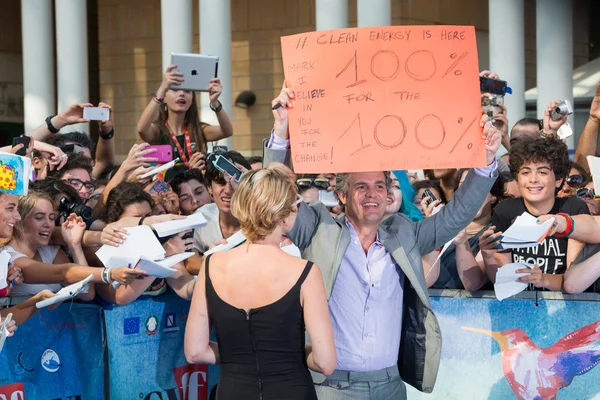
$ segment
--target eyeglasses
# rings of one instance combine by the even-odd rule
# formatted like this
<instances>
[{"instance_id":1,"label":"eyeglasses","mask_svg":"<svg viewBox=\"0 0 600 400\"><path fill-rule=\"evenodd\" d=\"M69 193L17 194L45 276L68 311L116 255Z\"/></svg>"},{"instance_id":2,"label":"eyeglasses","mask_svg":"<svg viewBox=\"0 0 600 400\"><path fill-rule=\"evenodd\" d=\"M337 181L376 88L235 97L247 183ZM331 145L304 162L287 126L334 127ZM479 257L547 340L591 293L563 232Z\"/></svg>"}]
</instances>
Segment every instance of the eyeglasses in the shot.
<instances>
[{"instance_id":1,"label":"eyeglasses","mask_svg":"<svg viewBox=\"0 0 600 400\"><path fill-rule=\"evenodd\" d=\"M566 181L567 185L573 188L577 188L581 186L583 183L583 176L579 174L575 174L577 175L572 175L566 178Z\"/></svg>"},{"instance_id":2,"label":"eyeglasses","mask_svg":"<svg viewBox=\"0 0 600 400\"><path fill-rule=\"evenodd\" d=\"M329 180L324 178L302 178L297 180L296 182L299 189L307 189L313 186L321 190L327 190L329 186Z\"/></svg>"},{"instance_id":3,"label":"eyeglasses","mask_svg":"<svg viewBox=\"0 0 600 400\"><path fill-rule=\"evenodd\" d=\"M74 178L70 178L70 179L61 180L66 183L73 188L78 191L82 189L82 187L86 187L85 188L88 193L92 193L95 189L95 185L88 181L89 182L84 182L78 179Z\"/></svg>"},{"instance_id":4,"label":"eyeglasses","mask_svg":"<svg viewBox=\"0 0 600 400\"><path fill-rule=\"evenodd\" d=\"M293 204L293 206L297 206L296 207L300 205L304 200L304 198L299 194L297 194L297 199Z\"/></svg>"},{"instance_id":5,"label":"eyeglasses","mask_svg":"<svg viewBox=\"0 0 600 400\"><path fill-rule=\"evenodd\" d=\"M594 189L590 188L581 188L576 190L576 195L579 198L595 199L595 193Z\"/></svg>"}]
</instances>

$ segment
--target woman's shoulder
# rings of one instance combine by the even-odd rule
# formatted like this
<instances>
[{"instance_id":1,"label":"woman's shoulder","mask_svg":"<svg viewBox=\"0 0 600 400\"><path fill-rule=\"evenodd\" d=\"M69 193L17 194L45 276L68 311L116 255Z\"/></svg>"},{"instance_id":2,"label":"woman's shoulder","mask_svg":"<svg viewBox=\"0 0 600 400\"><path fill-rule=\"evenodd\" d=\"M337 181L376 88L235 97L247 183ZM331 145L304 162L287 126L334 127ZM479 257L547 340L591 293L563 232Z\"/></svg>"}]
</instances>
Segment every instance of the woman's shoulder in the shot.
<instances>
[{"instance_id":1,"label":"woman's shoulder","mask_svg":"<svg viewBox=\"0 0 600 400\"><path fill-rule=\"evenodd\" d=\"M12 262L19 258L26 257L25 255L15 250L12 246L8 245L7 245L0 248L0 253L3 252L7 253L10 257L10 262Z\"/></svg>"}]
</instances>

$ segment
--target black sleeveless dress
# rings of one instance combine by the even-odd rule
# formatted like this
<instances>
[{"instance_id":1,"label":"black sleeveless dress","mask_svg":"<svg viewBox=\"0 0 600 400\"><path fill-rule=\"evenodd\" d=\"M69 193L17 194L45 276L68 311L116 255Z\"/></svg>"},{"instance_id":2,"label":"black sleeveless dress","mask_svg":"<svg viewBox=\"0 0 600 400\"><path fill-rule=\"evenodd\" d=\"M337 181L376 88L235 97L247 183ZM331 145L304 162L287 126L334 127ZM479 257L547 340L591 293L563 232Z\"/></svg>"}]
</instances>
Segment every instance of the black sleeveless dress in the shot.
<instances>
[{"instance_id":1,"label":"black sleeveless dress","mask_svg":"<svg viewBox=\"0 0 600 400\"><path fill-rule=\"evenodd\" d=\"M235 307L223 301L216 293L209 276L210 255L206 260L206 291L209 313L215 328L220 357L220 379L217 391L217 400L247 399L271 400L275 399L296 400L317 400L316 393L306 362L305 347L305 327L302 308L300 304L300 289L313 264L308 262L296 284L280 299L268 305L246 311Z\"/></svg>"}]
</instances>

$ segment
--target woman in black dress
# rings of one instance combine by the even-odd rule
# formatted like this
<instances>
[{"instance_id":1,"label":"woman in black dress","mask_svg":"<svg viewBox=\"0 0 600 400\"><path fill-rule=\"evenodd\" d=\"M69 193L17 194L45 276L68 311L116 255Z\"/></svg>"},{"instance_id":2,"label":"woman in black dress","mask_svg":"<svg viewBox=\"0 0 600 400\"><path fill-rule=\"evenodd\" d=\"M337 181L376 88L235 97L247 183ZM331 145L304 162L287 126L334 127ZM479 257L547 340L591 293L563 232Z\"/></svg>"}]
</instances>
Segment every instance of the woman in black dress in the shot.
<instances>
[{"instance_id":1,"label":"woman in black dress","mask_svg":"<svg viewBox=\"0 0 600 400\"><path fill-rule=\"evenodd\" d=\"M238 218L247 241L239 247L207 257L198 276L185 333L185 354L189 363L221 363L221 375L216 399L317 399L308 368L329 375L335 369L337 360L323 279L318 266L289 255L280 249L281 236L292 229L301 197L297 195L293 174L281 164L273 164L265 169L245 173L232 199L232 212ZM217 343L209 341L211 322L216 329ZM305 344L305 328L310 336L312 347Z\"/></svg>"}]
</instances>

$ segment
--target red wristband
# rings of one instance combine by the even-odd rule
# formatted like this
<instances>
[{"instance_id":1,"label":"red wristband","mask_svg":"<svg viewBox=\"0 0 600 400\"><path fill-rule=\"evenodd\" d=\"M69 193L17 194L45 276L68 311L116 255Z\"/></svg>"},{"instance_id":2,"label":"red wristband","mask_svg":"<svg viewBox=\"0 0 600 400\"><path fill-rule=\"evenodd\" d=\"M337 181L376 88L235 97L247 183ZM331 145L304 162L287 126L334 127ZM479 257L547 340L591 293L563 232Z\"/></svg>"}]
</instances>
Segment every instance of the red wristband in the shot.
<instances>
[{"instance_id":1,"label":"red wristband","mask_svg":"<svg viewBox=\"0 0 600 400\"><path fill-rule=\"evenodd\" d=\"M553 235L558 238L568 237L572 232L574 228L573 220L572 217L565 213L557 213L556 216L561 216L565 218L567 222L567 226L565 230L562 232L557 232Z\"/></svg>"}]
</instances>

